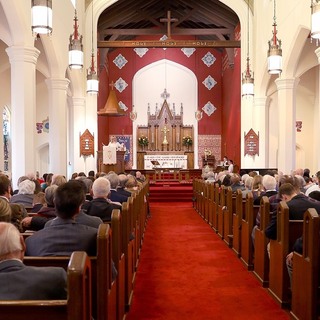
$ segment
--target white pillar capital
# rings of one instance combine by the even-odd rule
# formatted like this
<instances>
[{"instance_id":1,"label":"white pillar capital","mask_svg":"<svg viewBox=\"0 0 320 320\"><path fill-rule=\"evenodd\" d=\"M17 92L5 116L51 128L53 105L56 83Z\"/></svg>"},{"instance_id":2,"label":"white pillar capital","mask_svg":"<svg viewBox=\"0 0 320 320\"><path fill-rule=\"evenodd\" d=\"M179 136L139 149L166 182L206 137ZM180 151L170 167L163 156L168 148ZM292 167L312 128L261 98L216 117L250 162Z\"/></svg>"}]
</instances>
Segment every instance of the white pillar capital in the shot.
<instances>
[{"instance_id":1,"label":"white pillar capital","mask_svg":"<svg viewBox=\"0 0 320 320\"><path fill-rule=\"evenodd\" d=\"M265 107L269 102L269 98L267 97L258 97L254 99L254 106L257 107Z\"/></svg>"},{"instance_id":2,"label":"white pillar capital","mask_svg":"<svg viewBox=\"0 0 320 320\"><path fill-rule=\"evenodd\" d=\"M277 87L278 92L280 90L292 89L296 89L297 86L300 80L300 78L298 78L282 79L279 78L275 80L275 83Z\"/></svg>"},{"instance_id":3,"label":"white pillar capital","mask_svg":"<svg viewBox=\"0 0 320 320\"><path fill-rule=\"evenodd\" d=\"M24 62L33 63L35 66L40 53L40 51L34 47L14 46L12 46L5 49L9 57L10 63L12 64L16 62Z\"/></svg>"},{"instance_id":4,"label":"white pillar capital","mask_svg":"<svg viewBox=\"0 0 320 320\"><path fill-rule=\"evenodd\" d=\"M65 78L48 78L50 79L46 79L45 82L49 90L63 90L67 91L70 82L71 81Z\"/></svg>"},{"instance_id":5,"label":"white pillar capital","mask_svg":"<svg viewBox=\"0 0 320 320\"><path fill-rule=\"evenodd\" d=\"M75 107L84 107L86 103L86 99L83 97L75 97L73 98L72 99L74 108Z\"/></svg>"}]
</instances>

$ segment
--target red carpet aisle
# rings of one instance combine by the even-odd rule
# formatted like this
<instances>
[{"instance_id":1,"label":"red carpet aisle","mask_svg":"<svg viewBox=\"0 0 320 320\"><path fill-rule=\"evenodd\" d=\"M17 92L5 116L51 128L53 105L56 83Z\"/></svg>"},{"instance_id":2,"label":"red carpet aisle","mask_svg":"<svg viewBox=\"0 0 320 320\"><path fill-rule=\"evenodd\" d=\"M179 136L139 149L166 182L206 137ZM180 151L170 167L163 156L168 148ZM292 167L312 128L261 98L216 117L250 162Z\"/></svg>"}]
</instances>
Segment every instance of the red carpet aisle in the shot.
<instances>
[{"instance_id":1,"label":"red carpet aisle","mask_svg":"<svg viewBox=\"0 0 320 320\"><path fill-rule=\"evenodd\" d=\"M151 203L151 210L152 218L149 219L144 241L137 275L132 306L126 320L150 320L161 319L165 320L190 319L202 320L213 319L239 319L276 320L289 319L288 314L281 309L261 286L252 274L245 269L241 262L233 253L192 208L190 202L186 203Z\"/></svg>"}]
</instances>

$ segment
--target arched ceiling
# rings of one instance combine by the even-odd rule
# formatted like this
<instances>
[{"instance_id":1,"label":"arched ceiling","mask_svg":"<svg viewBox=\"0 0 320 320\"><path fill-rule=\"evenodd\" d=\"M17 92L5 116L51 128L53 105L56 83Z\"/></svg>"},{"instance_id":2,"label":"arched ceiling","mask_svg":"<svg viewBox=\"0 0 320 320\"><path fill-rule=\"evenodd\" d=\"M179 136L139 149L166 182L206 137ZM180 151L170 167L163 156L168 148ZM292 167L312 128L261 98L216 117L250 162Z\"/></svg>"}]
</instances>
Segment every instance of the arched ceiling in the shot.
<instances>
[{"instance_id":1,"label":"arched ceiling","mask_svg":"<svg viewBox=\"0 0 320 320\"><path fill-rule=\"evenodd\" d=\"M176 19L170 23L171 35L172 39L176 35L191 35L195 36L197 40L202 40L223 41L234 40L234 32L235 26L239 23L239 19L233 10L218 0L166 0L162 1L154 0L119 0L109 7L100 15L98 23L98 29L99 39L105 41L111 40L116 41L131 40L138 36L152 35L157 34L161 36L168 33L168 23L162 20L167 17L170 10L171 19Z\"/></svg>"}]
</instances>

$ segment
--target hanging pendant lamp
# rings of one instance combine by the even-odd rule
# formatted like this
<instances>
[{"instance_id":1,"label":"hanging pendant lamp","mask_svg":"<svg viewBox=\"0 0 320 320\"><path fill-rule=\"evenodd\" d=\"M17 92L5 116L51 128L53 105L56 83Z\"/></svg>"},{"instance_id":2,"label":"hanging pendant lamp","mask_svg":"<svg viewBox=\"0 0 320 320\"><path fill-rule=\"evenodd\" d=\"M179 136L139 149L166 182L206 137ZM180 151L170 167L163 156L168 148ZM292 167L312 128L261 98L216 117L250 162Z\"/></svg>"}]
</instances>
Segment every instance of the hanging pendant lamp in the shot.
<instances>
[{"instance_id":1,"label":"hanging pendant lamp","mask_svg":"<svg viewBox=\"0 0 320 320\"><path fill-rule=\"evenodd\" d=\"M74 33L70 35L69 42L69 67L72 69L79 69L83 68L83 52L82 35L79 35L78 28L78 23L77 14L75 10L74 25Z\"/></svg>"},{"instance_id":2,"label":"hanging pendant lamp","mask_svg":"<svg viewBox=\"0 0 320 320\"><path fill-rule=\"evenodd\" d=\"M33 34L52 34L52 0L32 0L31 3L31 15L32 25L31 27Z\"/></svg>"},{"instance_id":3,"label":"hanging pendant lamp","mask_svg":"<svg viewBox=\"0 0 320 320\"><path fill-rule=\"evenodd\" d=\"M277 38L277 33L276 12L276 1L274 0L274 16L273 31L273 35L272 39L268 42L269 46L268 55L268 70L269 74L281 74L282 70L282 55L281 42L282 41Z\"/></svg>"}]
</instances>

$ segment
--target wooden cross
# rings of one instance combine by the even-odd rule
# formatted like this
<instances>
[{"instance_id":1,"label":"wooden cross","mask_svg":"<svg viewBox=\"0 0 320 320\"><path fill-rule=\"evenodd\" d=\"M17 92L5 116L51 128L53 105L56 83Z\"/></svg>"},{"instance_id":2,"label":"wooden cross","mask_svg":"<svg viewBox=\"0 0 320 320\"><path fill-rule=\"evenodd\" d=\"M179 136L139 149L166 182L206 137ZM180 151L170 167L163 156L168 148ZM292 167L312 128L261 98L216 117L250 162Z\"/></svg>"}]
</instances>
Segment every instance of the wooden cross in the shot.
<instances>
[{"instance_id":1,"label":"wooden cross","mask_svg":"<svg viewBox=\"0 0 320 320\"><path fill-rule=\"evenodd\" d=\"M167 24L167 35L168 39L171 39L171 22L176 22L179 20L175 18L171 18L171 11L168 11L167 14L167 18L162 18L161 17L160 22L166 22Z\"/></svg>"},{"instance_id":2,"label":"wooden cross","mask_svg":"<svg viewBox=\"0 0 320 320\"><path fill-rule=\"evenodd\" d=\"M115 85L113 81L109 84L109 85L112 91L114 89Z\"/></svg>"}]
</instances>

